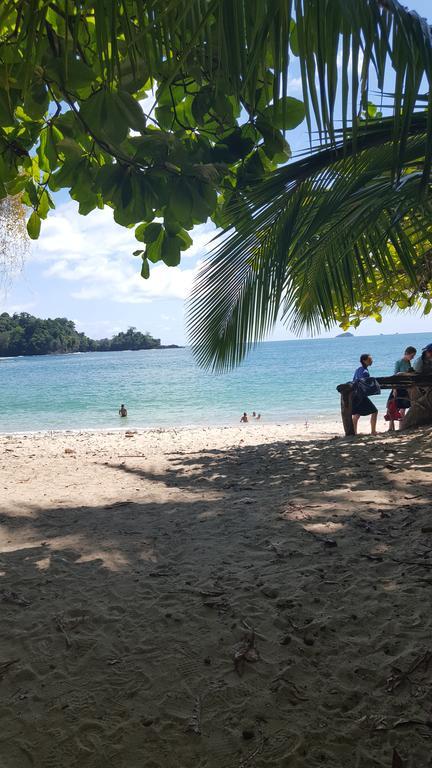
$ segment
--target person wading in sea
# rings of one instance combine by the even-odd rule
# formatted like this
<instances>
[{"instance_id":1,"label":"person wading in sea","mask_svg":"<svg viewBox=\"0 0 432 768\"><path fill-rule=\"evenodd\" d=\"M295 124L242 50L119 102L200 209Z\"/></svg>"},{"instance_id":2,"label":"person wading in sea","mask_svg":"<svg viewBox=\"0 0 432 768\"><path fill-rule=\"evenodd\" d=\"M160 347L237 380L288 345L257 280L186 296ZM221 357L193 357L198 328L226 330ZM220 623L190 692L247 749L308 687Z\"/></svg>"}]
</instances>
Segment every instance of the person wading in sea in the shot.
<instances>
[{"instance_id":1,"label":"person wading in sea","mask_svg":"<svg viewBox=\"0 0 432 768\"><path fill-rule=\"evenodd\" d=\"M121 404L119 411L119 415L122 417L127 417L127 410L124 404Z\"/></svg>"}]
</instances>

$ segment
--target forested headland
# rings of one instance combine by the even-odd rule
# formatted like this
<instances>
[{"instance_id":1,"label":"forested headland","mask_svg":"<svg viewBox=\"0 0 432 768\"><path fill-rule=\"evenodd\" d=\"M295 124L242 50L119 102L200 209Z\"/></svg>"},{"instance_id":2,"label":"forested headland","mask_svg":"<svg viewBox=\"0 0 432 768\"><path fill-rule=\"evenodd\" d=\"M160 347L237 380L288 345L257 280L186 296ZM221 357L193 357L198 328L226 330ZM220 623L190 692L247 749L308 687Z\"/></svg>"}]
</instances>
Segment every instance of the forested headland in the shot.
<instances>
[{"instance_id":1,"label":"forested headland","mask_svg":"<svg viewBox=\"0 0 432 768\"><path fill-rule=\"evenodd\" d=\"M160 340L153 337L147 332L143 333L131 326L126 332L120 332L109 339L105 338L98 340L91 339L83 333L77 331L74 322L65 318L43 319L35 317L27 313L12 314L2 313L0 317L0 357L27 355L61 354L79 352L95 352L134 350L163 349Z\"/></svg>"}]
</instances>

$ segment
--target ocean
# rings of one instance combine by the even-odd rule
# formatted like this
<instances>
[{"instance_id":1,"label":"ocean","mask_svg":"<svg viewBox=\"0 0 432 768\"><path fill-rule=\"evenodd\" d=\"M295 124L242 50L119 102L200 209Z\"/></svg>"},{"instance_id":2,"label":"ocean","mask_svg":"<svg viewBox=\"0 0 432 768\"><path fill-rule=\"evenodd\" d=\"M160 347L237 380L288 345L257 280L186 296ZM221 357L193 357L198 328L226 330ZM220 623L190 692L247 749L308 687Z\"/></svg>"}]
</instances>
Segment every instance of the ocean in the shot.
<instances>
[{"instance_id":1,"label":"ocean","mask_svg":"<svg viewBox=\"0 0 432 768\"><path fill-rule=\"evenodd\" d=\"M335 386L351 379L361 353L370 352L375 362L371 371L377 375L392 374L394 362L409 344L419 349L432 340L432 334L403 334L363 337L283 341L261 343L240 367L226 374L214 374L198 369L189 348L8 358L0 358L0 432L79 429L105 429L238 424L243 410L260 412L264 423L308 422L312 424L339 418L339 397ZM128 419L120 419L117 408L124 402L128 409ZM374 399L380 410L384 410L387 394Z\"/></svg>"}]
</instances>

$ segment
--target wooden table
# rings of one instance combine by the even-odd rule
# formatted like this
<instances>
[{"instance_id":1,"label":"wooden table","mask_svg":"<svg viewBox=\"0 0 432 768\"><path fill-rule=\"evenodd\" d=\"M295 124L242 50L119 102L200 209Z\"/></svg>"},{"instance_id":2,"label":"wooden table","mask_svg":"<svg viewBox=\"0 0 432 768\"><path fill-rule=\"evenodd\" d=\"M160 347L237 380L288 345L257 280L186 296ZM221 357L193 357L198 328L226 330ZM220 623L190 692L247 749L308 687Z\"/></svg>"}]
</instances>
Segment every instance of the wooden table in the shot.
<instances>
[{"instance_id":1,"label":"wooden table","mask_svg":"<svg viewBox=\"0 0 432 768\"><path fill-rule=\"evenodd\" d=\"M408 389L412 407L407 412L401 424L401 429L421 426L432 425L432 374L403 373L385 377L375 377L383 391L398 388ZM337 385L337 390L341 395L341 412L345 435L353 435L354 431L352 419L352 400L354 387L353 382Z\"/></svg>"}]
</instances>

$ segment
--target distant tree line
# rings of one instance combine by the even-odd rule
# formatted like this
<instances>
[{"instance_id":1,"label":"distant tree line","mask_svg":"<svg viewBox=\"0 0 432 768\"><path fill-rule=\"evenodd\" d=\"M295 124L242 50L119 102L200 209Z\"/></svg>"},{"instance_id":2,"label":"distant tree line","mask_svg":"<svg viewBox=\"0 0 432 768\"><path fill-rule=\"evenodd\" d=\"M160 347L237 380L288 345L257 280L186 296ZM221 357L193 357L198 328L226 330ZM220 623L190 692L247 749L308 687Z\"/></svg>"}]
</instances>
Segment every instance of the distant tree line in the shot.
<instances>
[{"instance_id":1,"label":"distant tree line","mask_svg":"<svg viewBox=\"0 0 432 768\"><path fill-rule=\"evenodd\" d=\"M2 313L0 317L0 357L24 355L38 355L98 351L142 350L147 349L161 348L160 339L153 338L148 332L142 333L132 326L125 332L121 332L109 339L94 340L76 330L74 322L66 318L44 319L37 318L27 313L12 314Z\"/></svg>"}]
</instances>

